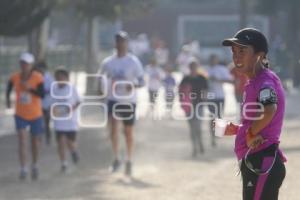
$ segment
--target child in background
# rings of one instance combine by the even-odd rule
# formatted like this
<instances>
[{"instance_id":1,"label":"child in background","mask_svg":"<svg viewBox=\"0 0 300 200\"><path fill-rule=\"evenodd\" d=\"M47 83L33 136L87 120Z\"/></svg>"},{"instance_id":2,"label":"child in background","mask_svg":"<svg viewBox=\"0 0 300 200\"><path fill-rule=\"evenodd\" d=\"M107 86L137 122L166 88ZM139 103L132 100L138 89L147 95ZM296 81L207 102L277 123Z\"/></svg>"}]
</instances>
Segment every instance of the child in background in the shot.
<instances>
[{"instance_id":1,"label":"child in background","mask_svg":"<svg viewBox=\"0 0 300 200\"><path fill-rule=\"evenodd\" d=\"M174 89L176 85L176 83L175 79L172 74L172 66L169 64L168 63L165 67L165 71L166 71L165 77L163 81L163 83L165 90L165 98L167 109L167 110L169 113L172 109L175 96Z\"/></svg>"},{"instance_id":2,"label":"child in background","mask_svg":"<svg viewBox=\"0 0 300 200\"><path fill-rule=\"evenodd\" d=\"M66 173L67 167L67 160L65 155L65 151L66 147L70 151L73 163L77 164L79 160L76 141L76 137L78 129L77 108L80 103L80 99L77 91L75 87L69 83L69 73L64 69L59 69L55 71L55 75L56 83L52 86L51 95L52 99L51 114L54 124L58 146L58 152L61 163L61 171Z\"/></svg>"},{"instance_id":3,"label":"child in background","mask_svg":"<svg viewBox=\"0 0 300 200\"><path fill-rule=\"evenodd\" d=\"M146 72L148 76L148 83L149 99L151 106L151 111L155 110L154 109L154 105L155 105L158 94L158 92L161 86L161 83L163 79L164 73L160 67L157 63L155 59L156 58L152 58L151 63L147 66L146 67Z\"/></svg>"}]
</instances>

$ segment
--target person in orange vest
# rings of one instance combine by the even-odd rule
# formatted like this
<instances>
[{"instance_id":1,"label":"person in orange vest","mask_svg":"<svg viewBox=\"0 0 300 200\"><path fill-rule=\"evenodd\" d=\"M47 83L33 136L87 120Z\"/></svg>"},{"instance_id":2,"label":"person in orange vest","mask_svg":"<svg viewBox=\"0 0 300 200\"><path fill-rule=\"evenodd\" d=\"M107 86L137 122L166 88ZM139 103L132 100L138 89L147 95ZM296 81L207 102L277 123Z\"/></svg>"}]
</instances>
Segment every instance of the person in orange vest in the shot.
<instances>
[{"instance_id":1,"label":"person in orange vest","mask_svg":"<svg viewBox=\"0 0 300 200\"><path fill-rule=\"evenodd\" d=\"M16 129L18 134L19 146L19 159L21 167L20 174L20 179L22 180L26 179L28 171L27 166L27 145L28 133L26 129L28 127L30 127L31 139L31 151L32 155L31 176L33 180L38 179L39 173L37 165L39 150L40 143L41 137L44 132L44 125L41 99L42 99L44 95L44 91L43 78L41 74L37 72L32 70L34 61L34 56L29 53L22 53L20 59L20 71L12 74L8 82L6 94L6 102L7 108L11 108L11 102L10 95L13 88L14 88L16 95L15 121Z\"/></svg>"}]
</instances>

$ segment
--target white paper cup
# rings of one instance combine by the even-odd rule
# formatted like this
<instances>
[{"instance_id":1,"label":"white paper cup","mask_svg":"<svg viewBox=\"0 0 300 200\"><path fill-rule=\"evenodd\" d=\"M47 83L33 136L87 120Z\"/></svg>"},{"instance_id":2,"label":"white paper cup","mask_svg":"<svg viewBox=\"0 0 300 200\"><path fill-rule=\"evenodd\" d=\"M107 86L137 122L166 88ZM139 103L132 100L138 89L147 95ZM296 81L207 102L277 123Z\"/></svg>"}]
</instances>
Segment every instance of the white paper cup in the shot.
<instances>
[{"instance_id":1,"label":"white paper cup","mask_svg":"<svg viewBox=\"0 0 300 200\"><path fill-rule=\"evenodd\" d=\"M219 137L223 137L225 133L226 128L228 123L227 121L222 119L217 118L214 120L215 124L215 136Z\"/></svg>"}]
</instances>

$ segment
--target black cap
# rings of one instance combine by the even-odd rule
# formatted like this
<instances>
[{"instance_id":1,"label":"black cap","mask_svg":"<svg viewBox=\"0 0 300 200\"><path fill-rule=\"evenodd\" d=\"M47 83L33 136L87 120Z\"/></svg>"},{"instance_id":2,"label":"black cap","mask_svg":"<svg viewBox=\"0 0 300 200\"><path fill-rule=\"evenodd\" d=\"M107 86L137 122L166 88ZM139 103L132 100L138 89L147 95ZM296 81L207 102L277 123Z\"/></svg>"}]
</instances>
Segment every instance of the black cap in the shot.
<instances>
[{"instance_id":1,"label":"black cap","mask_svg":"<svg viewBox=\"0 0 300 200\"><path fill-rule=\"evenodd\" d=\"M268 45L266 37L258 30L253 28L246 28L239 31L235 34L233 38L229 38L224 40L222 43L223 46L231 46L234 44L236 44L244 46L252 46L256 52L265 52L267 55L268 51Z\"/></svg>"},{"instance_id":2,"label":"black cap","mask_svg":"<svg viewBox=\"0 0 300 200\"><path fill-rule=\"evenodd\" d=\"M127 32L125 31L118 31L120 32L116 33L115 37L116 41L118 39L128 40L129 36Z\"/></svg>"}]
</instances>

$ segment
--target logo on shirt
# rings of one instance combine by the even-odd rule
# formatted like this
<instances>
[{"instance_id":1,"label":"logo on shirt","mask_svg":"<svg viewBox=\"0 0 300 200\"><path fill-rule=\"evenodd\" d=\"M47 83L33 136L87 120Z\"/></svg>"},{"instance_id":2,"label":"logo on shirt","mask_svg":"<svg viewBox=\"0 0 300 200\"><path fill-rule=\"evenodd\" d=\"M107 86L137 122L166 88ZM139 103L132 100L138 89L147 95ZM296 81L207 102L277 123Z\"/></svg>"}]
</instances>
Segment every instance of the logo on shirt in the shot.
<instances>
[{"instance_id":1,"label":"logo on shirt","mask_svg":"<svg viewBox=\"0 0 300 200\"><path fill-rule=\"evenodd\" d=\"M247 187L253 187L254 186L252 182L250 181L247 183Z\"/></svg>"}]
</instances>

